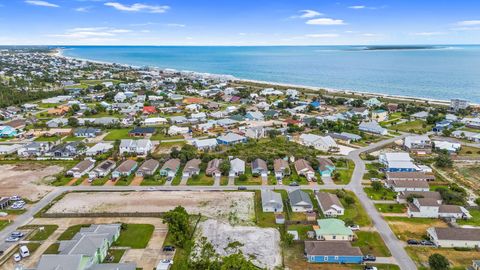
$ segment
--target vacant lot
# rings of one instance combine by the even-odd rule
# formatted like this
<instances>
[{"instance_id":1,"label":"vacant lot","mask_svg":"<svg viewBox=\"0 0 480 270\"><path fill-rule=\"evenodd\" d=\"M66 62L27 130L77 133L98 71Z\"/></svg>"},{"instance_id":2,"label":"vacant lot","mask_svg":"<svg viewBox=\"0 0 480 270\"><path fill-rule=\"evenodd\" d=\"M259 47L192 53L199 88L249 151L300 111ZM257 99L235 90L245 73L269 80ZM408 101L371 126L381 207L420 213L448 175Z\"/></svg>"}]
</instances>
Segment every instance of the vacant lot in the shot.
<instances>
[{"instance_id":1,"label":"vacant lot","mask_svg":"<svg viewBox=\"0 0 480 270\"><path fill-rule=\"evenodd\" d=\"M46 185L48 181L47 177L60 173L64 168L60 166L49 166L46 164L29 163L21 163L14 165L0 165L0 184L2 192L2 195L18 195L33 201L37 201L47 193L52 190L52 187Z\"/></svg>"},{"instance_id":2,"label":"vacant lot","mask_svg":"<svg viewBox=\"0 0 480 270\"><path fill-rule=\"evenodd\" d=\"M254 264L262 268L273 269L282 265L282 258L280 244L280 234L277 229L269 228L262 228L246 226L232 226L228 224L214 220L208 220L199 224L199 232L210 241L218 254L222 256L226 256L237 251L231 249L232 245L236 246L246 258L251 258Z\"/></svg>"},{"instance_id":3,"label":"vacant lot","mask_svg":"<svg viewBox=\"0 0 480 270\"><path fill-rule=\"evenodd\" d=\"M179 205L183 206L191 214L201 214L208 217L231 222L233 224L241 223L244 224L252 224L254 217L254 193L250 192L222 192L170 191L159 191L157 192L96 192L74 193L68 194L48 210L47 213L96 213L111 212L115 213L124 212L165 212L174 208Z\"/></svg>"},{"instance_id":4,"label":"vacant lot","mask_svg":"<svg viewBox=\"0 0 480 270\"><path fill-rule=\"evenodd\" d=\"M464 269L468 266L471 265L472 261L478 259L479 252L475 251L457 251L453 249L421 247L406 247L407 252L415 262L416 262L417 266L428 266L428 259L431 254L437 253L442 255L446 257L449 261L453 269Z\"/></svg>"},{"instance_id":5,"label":"vacant lot","mask_svg":"<svg viewBox=\"0 0 480 270\"><path fill-rule=\"evenodd\" d=\"M409 239L422 239L426 234L426 230L430 227L447 227L446 223L440 220L436 219L419 218L397 217L384 217L387 221L392 229L395 235L401 240L405 241Z\"/></svg>"}]
</instances>

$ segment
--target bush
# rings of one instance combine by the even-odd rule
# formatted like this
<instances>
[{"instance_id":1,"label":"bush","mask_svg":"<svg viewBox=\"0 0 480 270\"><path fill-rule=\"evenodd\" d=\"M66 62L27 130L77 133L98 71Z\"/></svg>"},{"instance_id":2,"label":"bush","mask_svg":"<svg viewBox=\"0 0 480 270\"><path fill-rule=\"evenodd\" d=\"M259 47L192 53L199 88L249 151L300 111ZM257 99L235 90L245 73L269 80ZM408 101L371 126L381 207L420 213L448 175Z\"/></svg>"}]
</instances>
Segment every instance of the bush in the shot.
<instances>
[{"instance_id":1,"label":"bush","mask_svg":"<svg viewBox=\"0 0 480 270\"><path fill-rule=\"evenodd\" d=\"M243 181L242 182L247 180L249 178L244 174L243 174L239 176L239 181Z\"/></svg>"},{"instance_id":2,"label":"bush","mask_svg":"<svg viewBox=\"0 0 480 270\"><path fill-rule=\"evenodd\" d=\"M436 254L432 254L429 258L429 265L432 270L446 270L450 269L450 265L447 258L440 254L434 253Z\"/></svg>"}]
</instances>

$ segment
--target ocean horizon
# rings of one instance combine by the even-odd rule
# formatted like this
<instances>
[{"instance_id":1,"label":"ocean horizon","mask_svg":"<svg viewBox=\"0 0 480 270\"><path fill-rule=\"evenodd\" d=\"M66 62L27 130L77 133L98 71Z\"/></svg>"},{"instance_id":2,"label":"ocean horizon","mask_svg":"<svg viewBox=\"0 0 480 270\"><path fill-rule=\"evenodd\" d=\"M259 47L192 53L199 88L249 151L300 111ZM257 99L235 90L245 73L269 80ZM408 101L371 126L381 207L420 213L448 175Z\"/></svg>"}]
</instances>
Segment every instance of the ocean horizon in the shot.
<instances>
[{"instance_id":1,"label":"ocean horizon","mask_svg":"<svg viewBox=\"0 0 480 270\"><path fill-rule=\"evenodd\" d=\"M387 45L348 46L343 46L62 46L64 56L68 57L136 66L147 66L165 69L187 70L203 73L230 75L240 79L332 89L441 100L448 100L452 98L462 98L474 103L480 103L480 45Z\"/></svg>"}]
</instances>

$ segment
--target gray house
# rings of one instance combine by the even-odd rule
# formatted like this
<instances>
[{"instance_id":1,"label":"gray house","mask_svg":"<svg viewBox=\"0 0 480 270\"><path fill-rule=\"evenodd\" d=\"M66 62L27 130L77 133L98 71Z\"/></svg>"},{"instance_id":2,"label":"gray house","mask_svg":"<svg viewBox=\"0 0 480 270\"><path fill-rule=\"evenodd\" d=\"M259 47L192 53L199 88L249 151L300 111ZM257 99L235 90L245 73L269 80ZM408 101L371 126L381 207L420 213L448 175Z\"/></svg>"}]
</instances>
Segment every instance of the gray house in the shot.
<instances>
[{"instance_id":1,"label":"gray house","mask_svg":"<svg viewBox=\"0 0 480 270\"><path fill-rule=\"evenodd\" d=\"M112 174L112 178L119 178L123 176L129 176L134 172L137 167L137 162L133 160L128 159L123 162L114 170Z\"/></svg>"},{"instance_id":2,"label":"gray house","mask_svg":"<svg viewBox=\"0 0 480 270\"><path fill-rule=\"evenodd\" d=\"M237 176L241 175L245 173L245 161L242 160L238 158L236 158L230 161L230 170L229 175L232 176Z\"/></svg>"},{"instance_id":3,"label":"gray house","mask_svg":"<svg viewBox=\"0 0 480 270\"><path fill-rule=\"evenodd\" d=\"M309 212L313 210L313 205L309 195L305 192L299 189L296 190L288 193L288 196L291 207L293 212Z\"/></svg>"},{"instance_id":4,"label":"gray house","mask_svg":"<svg viewBox=\"0 0 480 270\"><path fill-rule=\"evenodd\" d=\"M146 160L139 168L136 173L137 176L150 176L154 174L158 168L159 167L159 163L158 161L153 159L148 159L150 160Z\"/></svg>"},{"instance_id":5,"label":"gray house","mask_svg":"<svg viewBox=\"0 0 480 270\"><path fill-rule=\"evenodd\" d=\"M268 174L268 170L267 163L263 160L258 158L251 162L252 172L252 174L256 174L260 175L265 176Z\"/></svg>"},{"instance_id":6,"label":"gray house","mask_svg":"<svg viewBox=\"0 0 480 270\"><path fill-rule=\"evenodd\" d=\"M179 169L180 165L180 159L170 159L163 165L160 171L160 175L163 176L167 176L165 177L171 178L175 177L176 174Z\"/></svg>"},{"instance_id":7,"label":"gray house","mask_svg":"<svg viewBox=\"0 0 480 270\"><path fill-rule=\"evenodd\" d=\"M271 190L261 190L262 208L264 213L265 212L283 212L283 203L282 199L281 194L278 193Z\"/></svg>"},{"instance_id":8,"label":"gray house","mask_svg":"<svg viewBox=\"0 0 480 270\"><path fill-rule=\"evenodd\" d=\"M116 164L115 161L111 160L105 160L98 165L91 171L89 173L89 178L92 179L99 177L104 177L108 175L115 167Z\"/></svg>"},{"instance_id":9,"label":"gray house","mask_svg":"<svg viewBox=\"0 0 480 270\"><path fill-rule=\"evenodd\" d=\"M192 159L187 162L183 170L183 176L188 177L190 177L194 175L198 175L200 172L200 168L201 160L199 159Z\"/></svg>"}]
</instances>

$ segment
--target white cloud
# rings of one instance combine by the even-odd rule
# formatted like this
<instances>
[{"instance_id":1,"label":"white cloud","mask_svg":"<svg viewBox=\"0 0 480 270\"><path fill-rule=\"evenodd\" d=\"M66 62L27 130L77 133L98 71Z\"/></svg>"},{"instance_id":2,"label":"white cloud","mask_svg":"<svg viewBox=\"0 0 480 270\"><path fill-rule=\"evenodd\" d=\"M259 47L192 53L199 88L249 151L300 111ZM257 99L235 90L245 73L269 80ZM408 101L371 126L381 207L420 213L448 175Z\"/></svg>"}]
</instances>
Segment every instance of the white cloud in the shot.
<instances>
[{"instance_id":1,"label":"white cloud","mask_svg":"<svg viewBox=\"0 0 480 270\"><path fill-rule=\"evenodd\" d=\"M25 3L36 6L51 7L57 8L60 7L59 5L51 3L46 1L36 0L26 0Z\"/></svg>"},{"instance_id":2,"label":"white cloud","mask_svg":"<svg viewBox=\"0 0 480 270\"><path fill-rule=\"evenodd\" d=\"M307 34L306 37L313 38L335 38L340 36L338 34L330 33L325 33L323 34Z\"/></svg>"},{"instance_id":3,"label":"white cloud","mask_svg":"<svg viewBox=\"0 0 480 270\"><path fill-rule=\"evenodd\" d=\"M90 8L91 7L79 7L75 9L75 11L80 12L88 12Z\"/></svg>"},{"instance_id":4,"label":"white cloud","mask_svg":"<svg viewBox=\"0 0 480 270\"><path fill-rule=\"evenodd\" d=\"M322 18L319 18L315 19L311 19L306 22L306 24L313 25L344 25L345 23L344 21L340 19Z\"/></svg>"},{"instance_id":5,"label":"white cloud","mask_svg":"<svg viewBox=\"0 0 480 270\"><path fill-rule=\"evenodd\" d=\"M121 11L134 12L139 12L158 13L164 13L171 7L164 5L149 5L138 3L137 3L130 5L126 5L116 2L108 2L103 5L111 7Z\"/></svg>"},{"instance_id":6,"label":"white cloud","mask_svg":"<svg viewBox=\"0 0 480 270\"><path fill-rule=\"evenodd\" d=\"M320 16L324 15L323 14L317 11L313 10L301 10L298 12L302 13L302 14L298 16L294 16L294 17L303 18L312 18Z\"/></svg>"},{"instance_id":7,"label":"white cloud","mask_svg":"<svg viewBox=\"0 0 480 270\"><path fill-rule=\"evenodd\" d=\"M166 24L166 26L173 27L182 27L182 28L187 26L184 24L172 23L168 23L170 24Z\"/></svg>"},{"instance_id":8,"label":"white cloud","mask_svg":"<svg viewBox=\"0 0 480 270\"><path fill-rule=\"evenodd\" d=\"M361 36L368 37L375 37L379 35L372 33L364 33L360 35L363 35Z\"/></svg>"},{"instance_id":9,"label":"white cloud","mask_svg":"<svg viewBox=\"0 0 480 270\"><path fill-rule=\"evenodd\" d=\"M463 21L457 22L457 25L462 26L476 26L480 25L480 20L465 20L467 21Z\"/></svg>"},{"instance_id":10,"label":"white cloud","mask_svg":"<svg viewBox=\"0 0 480 270\"><path fill-rule=\"evenodd\" d=\"M61 34L57 34L49 35L50 37L54 37L74 39L86 39L84 40L95 38L109 38L117 36L120 34L129 33L133 31L126 29L120 29L105 27L79 27L77 28L68 29L65 33Z\"/></svg>"},{"instance_id":11,"label":"white cloud","mask_svg":"<svg viewBox=\"0 0 480 270\"><path fill-rule=\"evenodd\" d=\"M354 9L364 9L367 7L363 5L353 5L355 6L350 6L347 8Z\"/></svg>"},{"instance_id":12,"label":"white cloud","mask_svg":"<svg viewBox=\"0 0 480 270\"><path fill-rule=\"evenodd\" d=\"M412 35L419 36L434 36L443 35L446 33L442 32L419 32L415 33L412 33Z\"/></svg>"}]
</instances>

